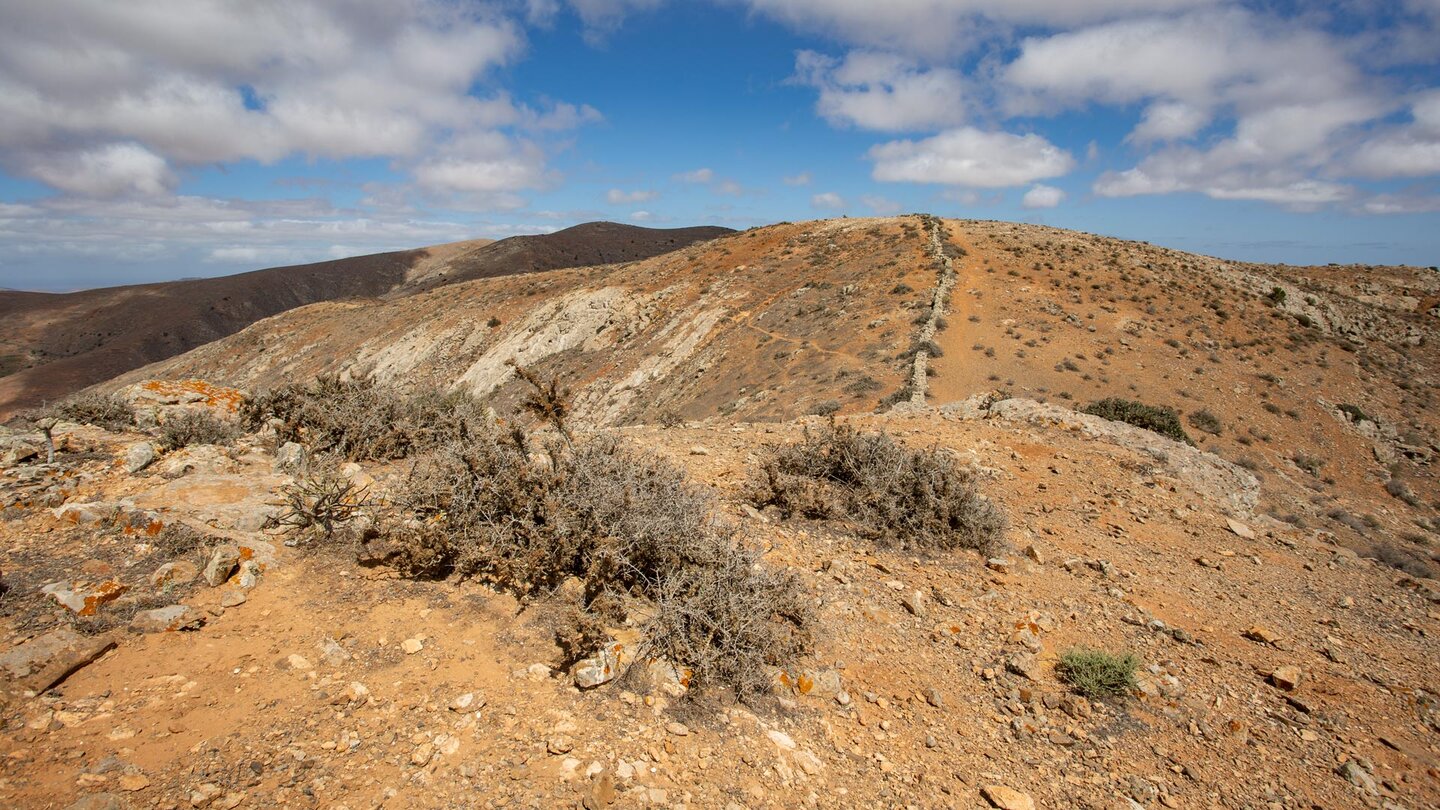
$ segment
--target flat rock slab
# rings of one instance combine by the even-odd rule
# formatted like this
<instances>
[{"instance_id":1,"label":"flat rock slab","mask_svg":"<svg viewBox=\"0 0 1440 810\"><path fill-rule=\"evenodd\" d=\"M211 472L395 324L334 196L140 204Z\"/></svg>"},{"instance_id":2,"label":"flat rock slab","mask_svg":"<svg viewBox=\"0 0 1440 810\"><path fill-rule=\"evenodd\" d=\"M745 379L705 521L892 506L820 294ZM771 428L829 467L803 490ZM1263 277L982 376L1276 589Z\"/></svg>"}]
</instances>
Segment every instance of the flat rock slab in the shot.
<instances>
[{"instance_id":1,"label":"flat rock slab","mask_svg":"<svg viewBox=\"0 0 1440 810\"><path fill-rule=\"evenodd\" d=\"M197 473L169 482L162 486L139 495L135 499L137 505L152 509L163 508L183 512L197 520L218 528L246 532L260 531L267 518L278 508L273 505L274 493L289 478L268 473L255 473L243 475L209 475Z\"/></svg>"},{"instance_id":2,"label":"flat rock slab","mask_svg":"<svg viewBox=\"0 0 1440 810\"><path fill-rule=\"evenodd\" d=\"M25 688L38 692L46 691L115 647L117 643L112 635L86 637L68 628L60 628L26 642L0 656L0 669Z\"/></svg>"}]
</instances>

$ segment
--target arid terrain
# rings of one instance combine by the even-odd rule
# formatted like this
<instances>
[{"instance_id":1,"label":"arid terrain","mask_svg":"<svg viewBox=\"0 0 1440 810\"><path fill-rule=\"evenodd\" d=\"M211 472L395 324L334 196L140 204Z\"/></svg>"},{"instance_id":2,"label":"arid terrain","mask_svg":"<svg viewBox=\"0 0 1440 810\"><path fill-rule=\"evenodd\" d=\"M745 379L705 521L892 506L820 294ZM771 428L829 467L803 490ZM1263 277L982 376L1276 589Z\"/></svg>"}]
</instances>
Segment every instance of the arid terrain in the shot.
<instances>
[{"instance_id":1,"label":"arid terrain","mask_svg":"<svg viewBox=\"0 0 1440 810\"><path fill-rule=\"evenodd\" d=\"M21 409L54 400L137 367L165 359L233 333L257 321L294 308L318 302L403 296L459 281L648 257L729 232L722 228L655 229L597 221L546 235L513 237L496 242L482 239L214 278L90 290L65 294L0 291L0 419L8 418Z\"/></svg>"},{"instance_id":2,"label":"arid terrain","mask_svg":"<svg viewBox=\"0 0 1440 810\"><path fill-rule=\"evenodd\" d=\"M1428 268L1249 265L1036 225L902 217L776 224L646 255L557 250L541 264L493 273L464 245L412 265L393 291L297 306L93 387L134 412L128 424L14 420L0 441L0 805L20 807L582 807L1419 808L1440 806L1440 476L1440 273ZM326 539L275 523L320 459L320 431L249 415L269 391L320 376L479 399L542 468L607 437L683 470L761 570L791 574L813 616L804 654L758 673L769 688L753 696L691 680L690 662L631 658L650 614L633 610L580 662L565 646L573 583L522 592L501 576L417 575L383 550L385 530L342 529ZM874 540L857 519L792 515L754 494L766 459L837 426L878 433L957 468L1009 522L998 545L947 551ZM416 453L337 464L336 474L374 503L399 504L422 478ZM1116 694L1083 696L1062 662L1075 648L1133 654L1136 679ZM1080 411L1108 397L1173 408L1188 442ZM509 361L568 390L566 423L546 414ZM172 438L188 413L233 426L218 444ZM398 538L455 520L439 509L394 529Z\"/></svg>"}]
</instances>

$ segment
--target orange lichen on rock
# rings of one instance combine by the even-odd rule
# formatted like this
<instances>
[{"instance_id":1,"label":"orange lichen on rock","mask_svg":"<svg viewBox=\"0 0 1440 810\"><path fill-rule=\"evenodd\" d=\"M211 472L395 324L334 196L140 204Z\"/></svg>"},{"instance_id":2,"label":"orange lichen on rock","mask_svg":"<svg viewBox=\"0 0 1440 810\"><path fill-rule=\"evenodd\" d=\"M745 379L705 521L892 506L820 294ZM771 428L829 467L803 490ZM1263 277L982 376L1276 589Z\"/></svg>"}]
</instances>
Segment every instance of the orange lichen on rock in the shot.
<instances>
[{"instance_id":1,"label":"orange lichen on rock","mask_svg":"<svg viewBox=\"0 0 1440 810\"><path fill-rule=\"evenodd\" d=\"M77 614L81 616L93 616L97 613L100 606L116 600L128 590L128 586L113 580L109 580L98 586L93 593L84 596L84 605Z\"/></svg>"},{"instance_id":2,"label":"orange lichen on rock","mask_svg":"<svg viewBox=\"0 0 1440 810\"><path fill-rule=\"evenodd\" d=\"M192 401L201 402L207 406L220 408L229 413L236 413L246 398L245 394L237 389L217 385L201 379L187 379L183 380L151 380L141 383L140 388L167 399L174 399L180 402Z\"/></svg>"}]
</instances>

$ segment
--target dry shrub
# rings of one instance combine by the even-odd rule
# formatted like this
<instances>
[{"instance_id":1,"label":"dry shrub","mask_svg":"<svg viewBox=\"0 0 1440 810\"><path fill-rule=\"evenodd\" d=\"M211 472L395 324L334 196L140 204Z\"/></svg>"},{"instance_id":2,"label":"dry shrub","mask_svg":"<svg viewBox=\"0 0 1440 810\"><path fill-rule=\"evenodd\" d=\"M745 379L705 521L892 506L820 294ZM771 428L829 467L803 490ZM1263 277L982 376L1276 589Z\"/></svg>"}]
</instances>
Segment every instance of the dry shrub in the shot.
<instances>
[{"instance_id":1,"label":"dry shrub","mask_svg":"<svg viewBox=\"0 0 1440 810\"><path fill-rule=\"evenodd\" d=\"M1373 543L1364 555L1388 566L1416 577L1431 577L1435 574L1434 567L1422 554L1385 540L1381 540Z\"/></svg>"},{"instance_id":2,"label":"dry shrub","mask_svg":"<svg viewBox=\"0 0 1440 810\"><path fill-rule=\"evenodd\" d=\"M50 407L45 415L77 423L93 425L114 432L122 431L135 426L135 413L133 407L118 395L88 393L77 395Z\"/></svg>"},{"instance_id":3,"label":"dry shrub","mask_svg":"<svg viewBox=\"0 0 1440 810\"><path fill-rule=\"evenodd\" d=\"M771 447L749 478L747 495L758 507L777 506L784 515L847 521L862 535L891 546L930 551L973 549L988 554L1002 546L1007 521L1002 510L980 493L973 472L942 449L911 450L884 433L865 433L833 422L819 431L806 430L803 441L795 445Z\"/></svg>"},{"instance_id":4,"label":"dry shrub","mask_svg":"<svg viewBox=\"0 0 1440 810\"><path fill-rule=\"evenodd\" d=\"M306 385L291 384L262 394L247 402L241 416L248 427L256 430L276 419L277 440L281 443L293 441L303 443L316 453L335 453L353 461L399 459L463 436L467 425L481 420L481 407L472 397L462 394L441 395L432 393L410 396L369 379L345 380L328 375Z\"/></svg>"},{"instance_id":5,"label":"dry shrub","mask_svg":"<svg viewBox=\"0 0 1440 810\"><path fill-rule=\"evenodd\" d=\"M572 657L596 639L602 618L614 619L628 600L640 599L653 607L644 611L648 652L693 671L692 687L724 686L747 698L768 685L765 666L785 666L806 649L811 618L804 593L793 576L761 566L757 554L737 544L734 529L714 519L710 495L689 483L683 471L652 455L633 450L606 436L536 449L523 431L486 427L420 456L397 504L394 537L402 548L397 561L416 575L456 574L481 578L526 598L544 595L574 576L584 585L573 627L564 640Z\"/></svg>"},{"instance_id":6,"label":"dry shrub","mask_svg":"<svg viewBox=\"0 0 1440 810\"><path fill-rule=\"evenodd\" d=\"M208 411L200 410L186 410L169 416L160 427L159 442L165 450L170 451L194 445L230 445L241 434L237 425L219 418Z\"/></svg>"},{"instance_id":7,"label":"dry shrub","mask_svg":"<svg viewBox=\"0 0 1440 810\"><path fill-rule=\"evenodd\" d=\"M338 471L333 459L322 458L315 461L307 472L292 484L285 485L281 490L282 510L274 519L274 525L299 535L301 540L311 538L328 539L334 536L336 530L356 517L367 505L366 491Z\"/></svg>"}]
</instances>

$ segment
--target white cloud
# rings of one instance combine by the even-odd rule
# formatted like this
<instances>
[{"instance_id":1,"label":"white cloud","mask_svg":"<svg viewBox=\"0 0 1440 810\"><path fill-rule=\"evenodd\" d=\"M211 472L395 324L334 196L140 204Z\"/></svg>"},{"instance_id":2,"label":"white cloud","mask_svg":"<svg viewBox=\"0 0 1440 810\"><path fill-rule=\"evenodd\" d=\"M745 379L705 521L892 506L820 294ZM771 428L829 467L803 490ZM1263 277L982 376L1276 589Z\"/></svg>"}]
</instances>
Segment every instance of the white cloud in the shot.
<instances>
[{"instance_id":1,"label":"white cloud","mask_svg":"<svg viewBox=\"0 0 1440 810\"><path fill-rule=\"evenodd\" d=\"M744 190L742 186L735 181L728 179L717 182L714 188L715 193L728 196L738 196L742 194Z\"/></svg>"},{"instance_id":2,"label":"white cloud","mask_svg":"<svg viewBox=\"0 0 1440 810\"><path fill-rule=\"evenodd\" d=\"M1065 199L1066 194L1063 190L1056 187L1043 184L1035 184L1023 196L1021 202L1023 208L1031 209L1055 208Z\"/></svg>"},{"instance_id":3,"label":"white cloud","mask_svg":"<svg viewBox=\"0 0 1440 810\"><path fill-rule=\"evenodd\" d=\"M470 94L493 68L512 62L524 48L519 28L486 8L464 9L443 0L357 0L343 4L317 0L255 4L161 0L121 4L74 0L0 0L0 160L0 166L72 193L156 192L171 185L171 168L246 160L270 163L294 155L323 158L387 157L426 167L432 184L441 170L422 156L448 148L449 139L504 126L549 131L575 127L601 118L593 107L557 102L538 110L514 102L502 91L485 100ZM528 153L508 175L526 184L531 167ZM481 185L491 186L507 172L492 166ZM451 167L449 185L470 185L459 168Z\"/></svg>"},{"instance_id":4,"label":"white cloud","mask_svg":"<svg viewBox=\"0 0 1440 810\"><path fill-rule=\"evenodd\" d=\"M659 192L651 190L642 190L626 191L612 187L606 194L606 201L611 204L623 205L649 201L655 199L659 196Z\"/></svg>"},{"instance_id":5,"label":"white cloud","mask_svg":"<svg viewBox=\"0 0 1440 810\"><path fill-rule=\"evenodd\" d=\"M1430 90L1413 100L1410 107L1411 121L1408 125L1391 129L1359 145L1350 161L1351 168L1362 175L1374 178L1413 177L1440 174L1440 90Z\"/></svg>"},{"instance_id":6,"label":"white cloud","mask_svg":"<svg viewBox=\"0 0 1440 810\"><path fill-rule=\"evenodd\" d=\"M885 131L931 130L959 124L965 120L964 81L958 71L946 68L922 69L913 62L897 55L867 51L852 51L842 61L811 51L800 51L796 58L796 81L819 89L816 111L833 125Z\"/></svg>"},{"instance_id":7,"label":"white cloud","mask_svg":"<svg viewBox=\"0 0 1440 810\"><path fill-rule=\"evenodd\" d=\"M631 213L630 217L633 221L646 222L650 221L655 218L652 212L644 210L638 210Z\"/></svg>"},{"instance_id":8,"label":"white cloud","mask_svg":"<svg viewBox=\"0 0 1440 810\"><path fill-rule=\"evenodd\" d=\"M708 184L714 180L715 175L712 169L708 168L697 169L673 175L671 178L679 182L695 184Z\"/></svg>"},{"instance_id":9,"label":"white cloud","mask_svg":"<svg viewBox=\"0 0 1440 810\"><path fill-rule=\"evenodd\" d=\"M1201 130L1211 119L1210 112L1193 106L1184 102L1157 102L1149 105L1143 113L1141 120L1126 139L1139 144L1189 138Z\"/></svg>"},{"instance_id":10,"label":"white cloud","mask_svg":"<svg viewBox=\"0 0 1440 810\"><path fill-rule=\"evenodd\" d=\"M420 188L436 192L494 194L523 189L541 188L551 180L546 171L543 151L533 143L513 139L497 132L478 132L458 138L418 163L412 172Z\"/></svg>"},{"instance_id":11,"label":"white cloud","mask_svg":"<svg viewBox=\"0 0 1440 810\"><path fill-rule=\"evenodd\" d=\"M126 194L158 195L166 192L175 184L175 178L162 158L142 146L132 143L117 143L77 152L58 151L34 155L28 171L32 176L57 189L71 193L100 197L108 197Z\"/></svg>"},{"instance_id":12,"label":"white cloud","mask_svg":"<svg viewBox=\"0 0 1440 810\"><path fill-rule=\"evenodd\" d=\"M1149 156L1136 167L1122 172L1109 172L1096 179L1093 189L1099 196L1116 197L1183 192L1196 192L1220 200L1255 200L1277 204L1299 210L1308 210L1351 199L1354 189L1344 183L1308 178L1303 172L1290 168L1265 169L1253 167L1220 169L1213 159L1213 154L1189 149L1176 149Z\"/></svg>"},{"instance_id":13,"label":"white cloud","mask_svg":"<svg viewBox=\"0 0 1440 810\"><path fill-rule=\"evenodd\" d=\"M1025 25L1064 26L1109 19L1121 15L1145 12L1160 13L1215 4L1218 0L985 0L787 0L744 0L752 9L805 32L837 37L853 44L931 57L952 56L980 40L994 25Z\"/></svg>"},{"instance_id":14,"label":"white cloud","mask_svg":"<svg viewBox=\"0 0 1440 810\"><path fill-rule=\"evenodd\" d=\"M788 186L806 186L810 185L813 179L809 172L802 172L797 174L783 177L782 182Z\"/></svg>"},{"instance_id":15,"label":"white cloud","mask_svg":"<svg viewBox=\"0 0 1440 810\"><path fill-rule=\"evenodd\" d=\"M1072 155L1037 134L1018 135L1002 132L986 132L968 126L948 131L920 141L902 140L881 144L871 148L868 155L875 164L872 175L878 181L925 183L991 188L1023 185L1041 179L1065 175L1075 166Z\"/></svg>"},{"instance_id":16,"label":"white cloud","mask_svg":"<svg viewBox=\"0 0 1440 810\"><path fill-rule=\"evenodd\" d=\"M818 210L842 210L846 208L847 204L843 197L838 194L831 192L814 194L811 198L811 206Z\"/></svg>"}]
</instances>

